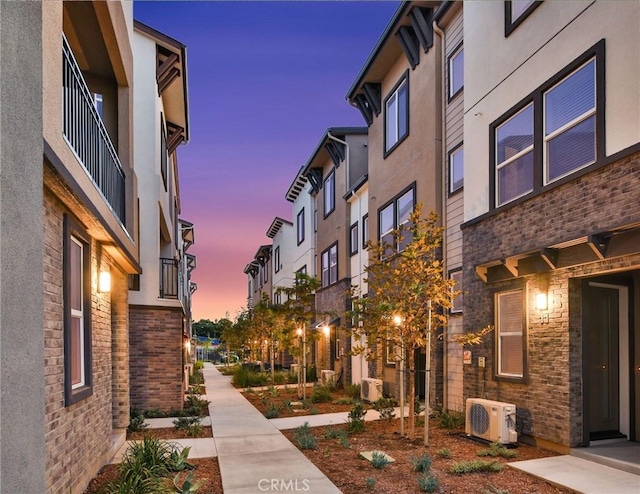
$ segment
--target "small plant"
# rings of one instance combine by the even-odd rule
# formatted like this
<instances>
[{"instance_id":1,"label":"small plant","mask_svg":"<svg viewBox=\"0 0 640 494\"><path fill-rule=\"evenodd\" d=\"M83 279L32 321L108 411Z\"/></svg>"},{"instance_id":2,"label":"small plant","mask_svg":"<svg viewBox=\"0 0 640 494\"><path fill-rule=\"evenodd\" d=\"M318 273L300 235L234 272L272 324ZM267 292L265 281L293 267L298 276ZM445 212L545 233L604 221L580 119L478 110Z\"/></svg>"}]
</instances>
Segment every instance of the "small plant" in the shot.
<instances>
[{"instance_id":1,"label":"small plant","mask_svg":"<svg viewBox=\"0 0 640 494\"><path fill-rule=\"evenodd\" d=\"M188 456L190 452L191 447L186 447L180 451L180 447L175 447L170 453L168 461L168 466L169 470L176 472L180 472L186 470L191 470L195 468L195 466L187 461Z\"/></svg>"},{"instance_id":2,"label":"small plant","mask_svg":"<svg viewBox=\"0 0 640 494\"><path fill-rule=\"evenodd\" d=\"M323 456L328 457L330 456L330 447L327 447L323 452Z\"/></svg>"},{"instance_id":3,"label":"small plant","mask_svg":"<svg viewBox=\"0 0 640 494\"><path fill-rule=\"evenodd\" d=\"M453 410L442 410L438 417L438 421L441 428L448 429L460 429L464 427L465 421L465 417L463 413L459 411Z\"/></svg>"},{"instance_id":4,"label":"small plant","mask_svg":"<svg viewBox=\"0 0 640 494\"><path fill-rule=\"evenodd\" d=\"M362 403L357 403L349 412L348 416L347 425L348 434L352 434L364 431L365 427L365 422L364 418L366 414L366 411Z\"/></svg>"},{"instance_id":5,"label":"small plant","mask_svg":"<svg viewBox=\"0 0 640 494\"><path fill-rule=\"evenodd\" d=\"M501 471L502 467L501 463L497 461L472 460L470 461L464 461L458 462L452 465L450 471L455 474L463 474L481 472L496 472Z\"/></svg>"},{"instance_id":6,"label":"small plant","mask_svg":"<svg viewBox=\"0 0 640 494\"><path fill-rule=\"evenodd\" d=\"M341 429L336 429L330 426L327 426L325 430L325 438L328 439L337 439L342 436L340 435L345 433Z\"/></svg>"},{"instance_id":7,"label":"small plant","mask_svg":"<svg viewBox=\"0 0 640 494\"><path fill-rule=\"evenodd\" d=\"M367 477L365 480L365 485L367 489L372 489L374 488L376 483L376 479L372 477Z\"/></svg>"},{"instance_id":8,"label":"small plant","mask_svg":"<svg viewBox=\"0 0 640 494\"><path fill-rule=\"evenodd\" d=\"M437 478L425 472L418 477L417 481L420 488L423 492L431 493L436 492L439 486L439 482Z\"/></svg>"},{"instance_id":9,"label":"small plant","mask_svg":"<svg viewBox=\"0 0 640 494\"><path fill-rule=\"evenodd\" d=\"M381 420L390 421L395 417L394 404L394 400L391 398L381 398L376 401L372 404L373 409L379 413Z\"/></svg>"},{"instance_id":10,"label":"small plant","mask_svg":"<svg viewBox=\"0 0 640 494\"><path fill-rule=\"evenodd\" d=\"M317 446L317 441L313 435L312 435L310 427L308 422L305 422L303 425L295 429L294 438L299 445L301 450L315 450Z\"/></svg>"},{"instance_id":11,"label":"small plant","mask_svg":"<svg viewBox=\"0 0 640 494\"><path fill-rule=\"evenodd\" d=\"M421 412L425 410L424 406L423 406L418 397L419 396L416 396L414 402L414 415L416 416L420 415Z\"/></svg>"},{"instance_id":12,"label":"small plant","mask_svg":"<svg viewBox=\"0 0 640 494\"><path fill-rule=\"evenodd\" d=\"M202 372L198 370L197 369L194 373L189 376L189 383L190 385L194 385L203 384L204 380Z\"/></svg>"},{"instance_id":13,"label":"small plant","mask_svg":"<svg viewBox=\"0 0 640 494\"><path fill-rule=\"evenodd\" d=\"M199 360L194 363L194 370L199 371L203 369L204 367L204 362Z\"/></svg>"},{"instance_id":14,"label":"small plant","mask_svg":"<svg viewBox=\"0 0 640 494\"><path fill-rule=\"evenodd\" d=\"M274 386L272 385L268 387L267 391L270 396L274 397L278 397L280 393L280 391Z\"/></svg>"},{"instance_id":15,"label":"small plant","mask_svg":"<svg viewBox=\"0 0 640 494\"><path fill-rule=\"evenodd\" d=\"M200 434L201 430L201 421L200 417L193 416L191 417L180 417L173 421L174 426L176 430L181 430L186 432L189 437L196 437Z\"/></svg>"},{"instance_id":16,"label":"small plant","mask_svg":"<svg viewBox=\"0 0 640 494\"><path fill-rule=\"evenodd\" d=\"M448 459L452 457L452 452L447 448L442 448L437 451L437 453L438 457Z\"/></svg>"},{"instance_id":17,"label":"small plant","mask_svg":"<svg viewBox=\"0 0 640 494\"><path fill-rule=\"evenodd\" d=\"M345 434L344 436L340 437L340 444L345 448L350 448L350 443Z\"/></svg>"},{"instance_id":18,"label":"small plant","mask_svg":"<svg viewBox=\"0 0 640 494\"><path fill-rule=\"evenodd\" d=\"M280 409L277 404L273 403L271 403L265 413L265 417L269 419L271 419L276 418L280 416Z\"/></svg>"},{"instance_id":19,"label":"small plant","mask_svg":"<svg viewBox=\"0 0 640 494\"><path fill-rule=\"evenodd\" d=\"M180 474L176 475L173 481L175 488L177 493L184 494L195 494L199 489L202 486L203 482L201 481L194 482L193 479L194 473L191 471L181 483L180 478Z\"/></svg>"},{"instance_id":20,"label":"small plant","mask_svg":"<svg viewBox=\"0 0 640 494\"><path fill-rule=\"evenodd\" d=\"M145 422L145 418L144 414L140 413L132 416L130 422L129 426L127 427L128 431L133 432L139 432L143 431L150 426Z\"/></svg>"},{"instance_id":21,"label":"small plant","mask_svg":"<svg viewBox=\"0 0 640 494\"><path fill-rule=\"evenodd\" d=\"M186 397L184 411L189 415L197 415L201 416L207 414L208 405L210 404L210 401L200 398L200 396L195 394L190 394Z\"/></svg>"},{"instance_id":22,"label":"small plant","mask_svg":"<svg viewBox=\"0 0 640 494\"><path fill-rule=\"evenodd\" d=\"M412 466L414 471L418 472L427 473L429 472L432 464L432 460L430 456L426 455L422 455L417 457L412 457L411 460Z\"/></svg>"},{"instance_id":23,"label":"small plant","mask_svg":"<svg viewBox=\"0 0 640 494\"><path fill-rule=\"evenodd\" d=\"M167 417L167 414L158 408L154 408L152 409L148 409L142 412L145 417L148 418L163 418Z\"/></svg>"},{"instance_id":24,"label":"small plant","mask_svg":"<svg viewBox=\"0 0 640 494\"><path fill-rule=\"evenodd\" d=\"M309 410L309 414L312 415L316 415L320 413L320 410L316 407L312 406Z\"/></svg>"},{"instance_id":25,"label":"small plant","mask_svg":"<svg viewBox=\"0 0 640 494\"><path fill-rule=\"evenodd\" d=\"M482 494L509 494L509 490L504 490L494 486L489 486L485 489L483 489Z\"/></svg>"},{"instance_id":26,"label":"small plant","mask_svg":"<svg viewBox=\"0 0 640 494\"><path fill-rule=\"evenodd\" d=\"M345 384L344 389L345 394L349 397L357 399L359 399L361 395L361 391L360 386L359 384Z\"/></svg>"},{"instance_id":27,"label":"small plant","mask_svg":"<svg viewBox=\"0 0 640 494\"><path fill-rule=\"evenodd\" d=\"M195 384L189 387L189 394L200 395L204 394L203 391L204 391L204 387L200 384Z\"/></svg>"},{"instance_id":28,"label":"small plant","mask_svg":"<svg viewBox=\"0 0 640 494\"><path fill-rule=\"evenodd\" d=\"M374 451L372 454L371 463L376 469L383 469L386 465L390 463L389 459L387 457L384 453L378 451Z\"/></svg>"},{"instance_id":29,"label":"small plant","mask_svg":"<svg viewBox=\"0 0 640 494\"><path fill-rule=\"evenodd\" d=\"M326 386L318 386L314 388L311 397L311 402L316 403L322 403L331 402L332 397L331 396L331 390Z\"/></svg>"},{"instance_id":30,"label":"small plant","mask_svg":"<svg viewBox=\"0 0 640 494\"><path fill-rule=\"evenodd\" d=\"M283 400L282 404L285 410L290 411L292 410L291 400L286 399L284 400Z\"/></svg>"},{"instance_id":31,"label":"small plant","mask_svg":"<svg viewBox=\"0 0 640 494\"><path fill-rule=\"evenodd\" d=\"M352 398L346 397L342 397L332 401L332 404L337 405L351 405L355 403L354 399Z\"/></svg>"},{"instance_id":32,"label":"small plant","mask_svg":"<svg viewBox=\"0 0 640 494\"><path fill-rule=\"evenodd\" d=\"M485 449L479 450L477 453L478 456L483 457L489 456L492 457L502 457L506 459L512 459L517 457L517 452L509 449L505 447L498 443L495 442L490 444L490 447Z\"/></svg>"}]
</instances>

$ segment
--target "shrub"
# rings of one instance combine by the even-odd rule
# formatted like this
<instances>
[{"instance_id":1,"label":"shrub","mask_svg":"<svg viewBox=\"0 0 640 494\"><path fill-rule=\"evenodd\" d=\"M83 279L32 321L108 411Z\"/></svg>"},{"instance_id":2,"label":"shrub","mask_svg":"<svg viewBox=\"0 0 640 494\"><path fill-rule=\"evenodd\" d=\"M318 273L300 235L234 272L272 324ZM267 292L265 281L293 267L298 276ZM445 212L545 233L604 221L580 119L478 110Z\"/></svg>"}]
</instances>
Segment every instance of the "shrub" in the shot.
<instances>
[{"instance_id":1,"label":"shrub","mask_svg":"<svg viewBox=\"0 0 640 494\"><path fill-rule=\"evenodd\" d=\"M352 398L354 398L359 399L361 394L360 384L345 384L344 389L346 395Z\"/></svg>"},{"instance_id":2,"label":"shrub","mask_svg":"<svg viewBox=\"0 0 640 494\"><path fill-rule=\"evenodd\" d=\"M193 374L189 376L189 384L191 385L202 384L204 383L204 379L201 371L197 370Z\"/></svg>"},{"instance_id":3,"label":"shrub","mask_svg":"<svg viewBox=\"0 0 640 494\"><path fill-rule=\"evenodd\" d=\"M451 473L458 474L463 474L481 472L499 472L502 468L502 464L496 461L473 460L469 461L463 461L455 463L451 468Z\"/></svg>"},{"instance_id":4,"label":"shrub","mask_svg":"<svg viewBox=\"0 0 640 494\"><path fill-rule=\"evenodd\" d=\"M201 416L207 414L208 405L210 404L210 401L200 398L200 396L195 394L188 394L185 402L184 413L188 415L194 415Z\"/></svg>"},{"instance_id":5,"label":"shrub","mask_svg":"<svg viewBox=\"0 0 640 494\"><path fill-rule=\"evenodd\" d=\"M204 387L200 384L196 384L191 386L190 387L188 393L191 394L198 395L202 395L204 391Z\"/></svg>"},{"instance_id":6,"label":"shrub","mask_svg":"<svg viewBox=\"0 0 640 494\"><path fill-rule=\"evenodd\" d=\"M332 401L332 404L337 405L351 405L356 403L356 401L352 398L347 397L343 397Z\"/></svg>"},{"instance_id":7,"label":"shrub","mask_svg":"<svg viewBox=\"0 0 640 494\"><path fill-rule=\"evenodd\" d=\"M432 460L430 456L426 455L422 455L417 457L412 457L411 460L413 470L417 472L428 473L430 469L432 464Z\"/></svg>"},{"instance_id":8,"label":"shrub","mask_svg":"<svg viewBox=\"0 0 640 494\"><path fill-rule=\"evenodd\" d=\"M195 362L194 366L194 370L199 371L203 369L204 367L204 362L199 360Z\"/></svg>"},{"instance_id":9,"label":"shrub","mask_svg":"<svg viewBox=\"0 0 640 494\"><path fill-rule=\"evenodd\" d=\"M168 464L169 470L176 472L180 472L186 470L190 470L195 468L195 466L187 461L187 460L191 447L186 447L180 451L179 446L172 449L170 454Z\"/></svg>"},{"instance_id":10,"label":"shrub","mask_svg":"<svg viewBox=\"0 0 640 494\"><path fill-rule=\"evenodd\" d=\"M265 416L266 418L271 419L279 417L280 413L280 409L277 404L273 403L271 403L267 410L266 409Z\"/></svg>"},{"instance_id":11,"label":"shrub","mask_svg":"<svg viewBox=\"0 0 640 494\"><path fill-rule=\"evenodd\" d=\"M437 455L441 458L445 458L447 459L452 457L452 453L451 453L450 449L446 448L442 448L437 451Z\"/></svg>"},{"instance_id":12,"label":"shrub","mask_svg":"<svg viewBox=\"0 0 640 494\"><path fill-rule=\"evenodd\" d=\"M418 397L419 396L416 396L414 402L414 415L417 416L424 410L425 410L424 406L423 406Z\"/></svg>"},{"instance_id":13,"label":"shrub","mask_svg":"<svg viewBox=\"0 0 640 494\"><path fill-rule=\"evenodd\" d=\"M372 489L374 488L376 483L376 479L372 477L369 477L365 479L365 485L367 489Z\"/></svg>"},{"instance_id":14,"label":"shrub","mask_svg":"<svg viewBox=\"0 0 640 494\"><path fill-rule=\"evenodd\" d=\"M176 430L181 430L186 432L189 437L196 437L200 434L201 428L201 421L200 417L193 416L191 417L181 417L173 421L174 426Z\"/></svg>"},{"instance_id":15,"label":"shrub","mask_svg":"<svg viewBox=\"0 0 640 494\"><path fill-rule=\"evenodd\" d=\"M438 416L438 420L440 427L447 429L460 429L464 427L465 421L465 417L463 413L459 411L453 410L442 410Z\"/></svg>"},{"instance_id":16,"label":"shrub","mask_svg":"<svg viewBox=\"0 0 640 494\"><path fill-rule=\"evenodd\" d=\"M306 381L309 382L316 382L317 380L317 371L316 366L312 365L307 367L306 377Z\"/></svg>"},{"instance_id":17,"label":"shrub","mask_svg":"<svg viewBox=\"0 0 640 494\"><path fill-rule=\"evenodd\" d=\"M376 469L383 469L386 465L390 463L389 459L387 457L384 453L378 451L374 451L372 454L371 463Z\"/></svg>"},{"instance_id":18,"label":"shrub","mask_svg":"<svg viewBox=\"0 0 640 494\"><path fill-rule=\"evenodd\" d=\"M294 438L299 445L301 450L315 450L317 446L317 441L313 435L312 435L310 427L308 422L305 422L303 425L295 429L294 434Z\"/></svg>"},{"instance_id":19,"label":"shrub","mask_svg":"<svg viewBox=\"0 0 640 494\"><path fill-rule=\"evenodd\" d=\"M344 431L340 430L341 429L336 429L330 426L327 426L325 430L325 438L328 439L337 439L344 435Z\"/></svg>"},{"instance_id":20,"label":"shrub","mask_svg":"<svg viewBox=\"0 0 640 494\"><path fill-rule=\"evenodd\" d=\"M483 457L487 456L494 457L502 457L507 459L511 459L517 457L517 452L512 450L508 449L500 444L495 442L490 444L490 448L479 450L476 455Z\"/></svg>"},{"instance_id":21,"label":"shrub","mask_svg":"<svg viewBox=\"0 0 640 494\"><path fill-rule=\"evenodd\" d=\"M315 386L312 393L311 398L311 402L316 403L320 403L331 402L331 391L328 387L324 386Z\"/></svg>"},{"instance_id":22,"label":"shrub","mask_svg":"<svg viewBox=\"0 0 640 494\"><path fill-rule=\"evenodd\" d=\"M427 473L423 473L423 474L419 476L417 481L420 488L423 492L433 493L437 490L439 486L439 482L436 477L432 476Z\"/></svg>"},{"instance_id":23,"label":"shrub","mask_svg":"<svg viewBox=\"0 0 640 494\"><path fill-rule=\"evenodd\" d=\"M139 432L143 431L149 427L149 425L145 423L145 418L144 414L140 413L132 416L130 420L130 424L128 425L127 430L131 432Z\"/></svg>"},{"instance_id":24,"label":"shrub","mask_svg":"<svg viewBox=\"0 0 640 494\"><path fill-rule=\"evenodd\" d=\"M362 403L357 403L350 411L348 415L347 426L347 431L351 434L364 431L365 427L365 422L364 418L366 414L366 411Z\"/></svg>"},{"instance_id":25,"label":"shrub","mask_svg":"<svg viewBox=\"0 0 640 494\"><path fill-rule=\"evenodd\" d=\"M147 418L163 418L167 417L167 414L158 408L154 408L152 409L148 409L142 412L143 416Z\"/></svg>"},{"instance_id":26,"label":"shrub","mask_svg":"<svg viewBox=\"0 0 640 494\"><path fill-rule=\"evenodd\" d=\"M193 482L193 472L190 472L182 482L180 480L180 474L176 475L173 481L175 488L177 493L182 494L195 494L199 489L203 483L202 481Z\"/></svg>"},{"instance_id":27,"label":"shrub","mask_svg":"<svg viewBox=\"0 0 640 494\"><path fill-rule=\"evenodd\" d=\"M312 406L309 410L309 414L311 415L315 415L320 413L320 410L316 407Z\"/></svg>"},{"instance_id":28,"label":"shrub","mask_svg":"<svg viewBox=\"0 0 640 494\"><path fill-rule=\"evenodd\" d=\"M390 421L395 417L394 404L394 400L391 398L380 398L372 404L373 409L377 411L380 415L380 419Z\"/></svg>"}]
</instances>

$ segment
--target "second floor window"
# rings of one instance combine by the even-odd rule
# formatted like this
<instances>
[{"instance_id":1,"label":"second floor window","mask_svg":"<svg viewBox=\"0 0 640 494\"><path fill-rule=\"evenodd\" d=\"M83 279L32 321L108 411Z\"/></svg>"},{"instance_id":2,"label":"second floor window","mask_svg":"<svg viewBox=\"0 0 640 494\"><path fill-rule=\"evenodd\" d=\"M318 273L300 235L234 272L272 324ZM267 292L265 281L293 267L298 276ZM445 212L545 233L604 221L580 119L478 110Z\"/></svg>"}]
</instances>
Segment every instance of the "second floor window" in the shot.
<instances>
[{"instance_id":1,"label":"second floor window","mask_svg":"<svg viewBox=\"0 0 640 494\"><path fill-rule=\"evenodd\" d=\"M360 242L358 228L358 224L356 221L350 228L350 255L356 254L359 250L359 244Z\"/></svg>"},{"instance_id":2,"label":"second floor window","mask_svg":"<svg viewBox=\"0 0 640 494\"><path fill-rule=\"evenodd\" d=\"M335 171L331 171L325 179L323 188L324 190L324 217L327 217L335 208Z\"/></svg>"},{"instance_id":3,"label":"second floor window","mask_svg":"<svg viewBox=\"0 0 640 494\"><path fill-rule=\"evenodd\" d=\"M462 189L464 181L464 149L461 144L450 152L449 157L449 192L452 193Z\"/></svg>"},{"instance_id":4,"label":"second floor window","mask_svg":"<svg viewBox=\"0 0 640 494\"><path fill-rule=\"evenodd\" d=\"M274 268L275 274L279 272L281 267L280 264L280 246L275 247L274 256Z\"/></svg>"},{"instance_id":5,"label":"second floor window","mask_svg":"<svg viewBox=\"0 0 640 494\"><path fill-rule=\"evenodd\" d=\"M369 240L369 221L368 214L367 214L363 216L362 221L362 249L366 248L368 240Z\"/></svg>"},{"instance_id":6,"label":"second floor window","mask_svg":"<svg viewBox=\"0 0 640 494\"><path fill-rule=\"evenodd\" d=\"M338 274L338 261L337 244L334 244L326 250L322 252L321 259L321 277L322 287L328 286L337 282Z\"/></svg>"},{"instance_id":7,"label":"second floor window","mask_svg":"<svg viewBox=\"0 0 640 494\"><path fill-rule=\"evenodd\" d=\"M297 228L297 245L300 245L305 239L305 212L304 207L297 215L297 220L296 224Z\"/></svg>"},{"instance_id":8,"label":"second floor window","mask_svg":"<svg viewBox=\"0 0 640 494\"><path fill-rule=\"evenodd\" d=\"M408 75L405 75L393 90L387 98L385 104L385 156L408 135L409 123Z\"/></svg>"},{"instance_id":9,"label":"second floor window","mask_svg":"<svg viewBox=\"0 0 640 494\"><path fill-rule=\"evenodd\" d=\"M463 89L464 83L464 50L462 46L459 46L452 54L449 58L448 66L449 84L449 99L451 99L459 93Z\"/></svg>"},{"instance_id":10,"label":"second floor window","mask_svg":"<svg viewBox=\"0 0 640 494\"><path fill-rule=\"evenodd\" d=\"M409 229L410 216L414 209L415 203L414 190L413 186L393 199L379 211L379 241L387 246L385 255L390 255L396 252L401 252L412 239L412 235ZM402 239L394 238L394 230L401 230Z\"/></svg>"}]
</instances>

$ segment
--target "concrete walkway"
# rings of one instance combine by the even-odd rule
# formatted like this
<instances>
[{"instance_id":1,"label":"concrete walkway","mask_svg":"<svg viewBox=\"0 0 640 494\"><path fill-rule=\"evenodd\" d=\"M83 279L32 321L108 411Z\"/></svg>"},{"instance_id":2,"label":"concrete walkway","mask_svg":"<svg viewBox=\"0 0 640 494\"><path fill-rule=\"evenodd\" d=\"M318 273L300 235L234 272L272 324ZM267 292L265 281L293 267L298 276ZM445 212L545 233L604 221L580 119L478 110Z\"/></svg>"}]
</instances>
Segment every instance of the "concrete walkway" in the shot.
<instances>
[{"instance_id":1,"label":"concrete walkway","mask_svg":"<svg viewBox=\"0 0 640 494\"><path fill-rule=\"evenodd\" d=\"M327 494L340 493L339 489L311 462L292 444L284 437L276 427L257 410L231 385L229 377L225 377L211 364L206 363L203 371L207 395L207 399L211 401L210 413L224 493L229 494L241 493L254 494L262 492L300 491L316 494Z\"/></svg>"}]
</instances>

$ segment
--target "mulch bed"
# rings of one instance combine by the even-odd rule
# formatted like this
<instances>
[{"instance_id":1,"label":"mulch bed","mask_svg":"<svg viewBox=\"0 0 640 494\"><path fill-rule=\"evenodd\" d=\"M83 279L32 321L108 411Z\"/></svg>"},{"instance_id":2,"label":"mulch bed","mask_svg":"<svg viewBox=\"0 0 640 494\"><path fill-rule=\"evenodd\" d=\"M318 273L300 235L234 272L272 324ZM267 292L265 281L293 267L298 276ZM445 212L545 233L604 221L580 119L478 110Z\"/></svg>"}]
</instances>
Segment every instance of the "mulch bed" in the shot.
<instances>
[{"instance_id":1,"label":"mulch bed","mask_svg":"<svg viewBox=\"0 0 640 494\"><path fill-rule=\"evenodd\" d=\"M209 426L202 426L198 435L194 436L188 435L186 431L173 428L175 427L163 428L148 428L143 431L133 432L127 432L126 440L142 440L146 434L158 439L169 440L174 439L197 438L213 438L212 428Z\"/></svg>"}]
</instances>

